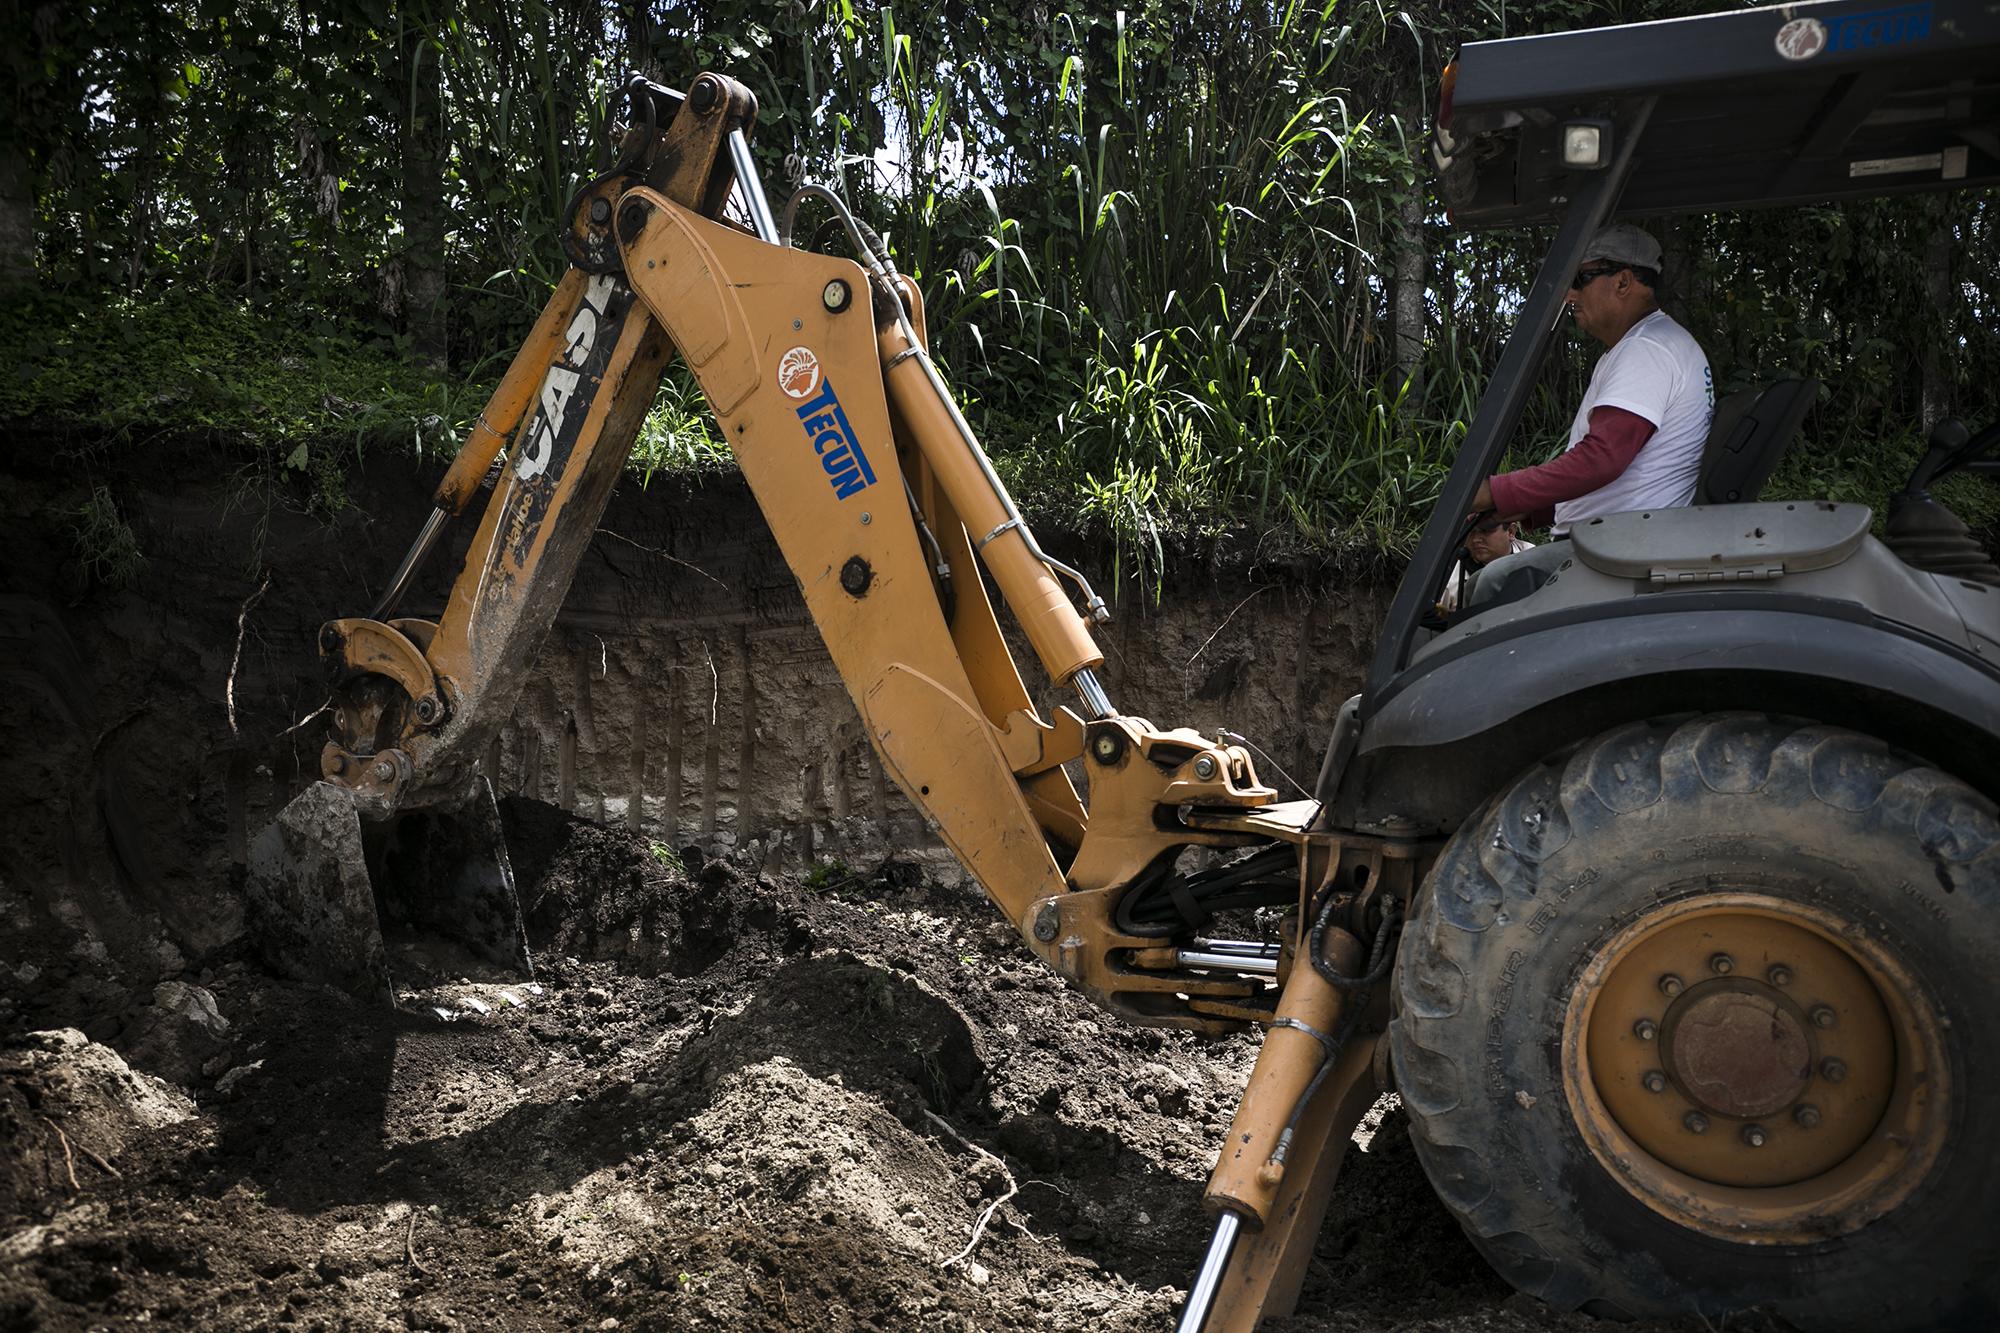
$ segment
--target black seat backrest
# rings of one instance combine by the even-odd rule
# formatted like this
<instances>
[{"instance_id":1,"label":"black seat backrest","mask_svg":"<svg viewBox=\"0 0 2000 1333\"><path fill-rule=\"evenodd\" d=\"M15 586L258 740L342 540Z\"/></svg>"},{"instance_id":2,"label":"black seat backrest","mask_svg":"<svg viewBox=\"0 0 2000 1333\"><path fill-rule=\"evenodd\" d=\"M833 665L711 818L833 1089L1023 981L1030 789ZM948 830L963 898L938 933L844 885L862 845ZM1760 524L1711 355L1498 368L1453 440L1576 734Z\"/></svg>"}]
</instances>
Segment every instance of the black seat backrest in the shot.
<instances>
[{"instance_id":1,"label":"black seat backrest","mask_svg":"<svg viewBox=\"0 0 2000 1333\"><path fill-rule=\"evenodd\" d=\"M1707 505L1755 501L1816 398L1820 381L1810 378L1786 378L1761 389L1751 388L1729 395L1717 404L1703 455L1695 503Z\"/></svg>"}]
</instances>

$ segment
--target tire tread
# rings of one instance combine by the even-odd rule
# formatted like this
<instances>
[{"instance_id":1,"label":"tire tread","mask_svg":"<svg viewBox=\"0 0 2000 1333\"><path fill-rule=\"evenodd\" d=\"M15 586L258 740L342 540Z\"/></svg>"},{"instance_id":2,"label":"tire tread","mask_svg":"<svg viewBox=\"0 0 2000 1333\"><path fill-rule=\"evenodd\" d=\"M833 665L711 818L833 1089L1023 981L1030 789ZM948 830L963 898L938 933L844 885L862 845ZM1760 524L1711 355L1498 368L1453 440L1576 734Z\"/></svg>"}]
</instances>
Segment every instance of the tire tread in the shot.
<instances>
[{"instance_id":1,"label":"tire tread","mask_svg":"<svg viewBox=\"0 0 2000 1333\"><path fill-rule=\"evenodd\" d=\"M1761 714L1730 713L1632 724L1609 731L1531 769L1467 820L1439 859L1400 952L1391 1038L1395 1070L1418 1154L1440 1198L1479 1250L1509 1282L1560 1309L1603 1308L1639 1313L1659 1306L1660 1289L1631 1291L1612 1275L1600 1238L1576 1236L1576 1220L1539 1179L1486 1124L1493 1092L1479 1085L1496 1065L1468 1061L1488 1022L1482 1013L1475 1038L1467 1037L1471 1007L1485 1000L1477 979L1492 974L1498 924L1544 891L1544 861L1572 840L1615 821L1654 819L1666 801L1726 795L1805 797L1861 821L1870 833L1913 832L1938 868L1938 883L1947 893L2000 881L2000 825L1992 803L1956 779L1867 737L1814 724L1786 723ZM1569 1245L1543 1243L1568 1236Z\"/></svg>"}]
</instances>

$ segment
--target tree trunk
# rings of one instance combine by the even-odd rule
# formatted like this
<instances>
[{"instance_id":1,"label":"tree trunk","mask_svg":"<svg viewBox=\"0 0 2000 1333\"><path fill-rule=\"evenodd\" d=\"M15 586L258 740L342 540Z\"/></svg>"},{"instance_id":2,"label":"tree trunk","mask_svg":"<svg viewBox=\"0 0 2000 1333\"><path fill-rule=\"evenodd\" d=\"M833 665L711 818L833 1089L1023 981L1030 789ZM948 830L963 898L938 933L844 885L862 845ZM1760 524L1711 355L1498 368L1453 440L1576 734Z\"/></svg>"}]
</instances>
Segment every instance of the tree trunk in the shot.
<instances>
[{"instance_id":1,"label":"tree trunk","mask_svg":"<svg viewBox=\"0 0 2000 1333\"><path fill-rule=\"evenodd\" d=\"M1400 202L1395 248L1393 328L1395 363L1413 401L1421 399L1426 327L1425 295L1429 264L1424 229L1424 191L1420 182L1409 187ZM1406 124L1415 127L1422 124L1421 116L1413 107L1405 113Z\"/></svg>"},{"instance_id":2,"label":"tree trunk","mask_svg":"<svg viewBox=\"0 0 2000 1333\"><path fill-rule=\"evenodd\" d=\"M429 45L433 19L429 4L417 3L405 9L398 75L405 101L402 150L402 220L406 239L402 268L406 325L416 354L431 366L442 368L448 351L445 292L446 207L444 197L444 178L447 162L440 74L434 49Z\"/></svg>"},{"instance_id":3,"label":"tree trunk","mask_svg":"<svg viewBox=\"0 0 2000 1333\"><path fill-rule=\"evenodd\" d=\"M1659 298L1661 306L1672 319L1686 327L1689 322L1687 293L1688 281L1692 270L1682 220L1670 217L1659 227L1663 254Z\"/></svg>"},{"instance_id":4,"label":"tree trunk","mask_svg":"<svg viewBox=\"0 0 2000 1333\"><path fill-rule=\"evenodd\" d=\"M1949 415L1952 406L1954 379L1947 361L1954 302L1951 275L1951 260L1957 230L1950 199L1934 194L1925 203L1926 234L1923 258L1924 293L1931 317L1918 323L1924 332L1921 387L1921 426L1926 435L1938 421Z\"/></svg>"},{"instance_id":5,"label":"tree trunk","mask_svg":"<svg viewBox=\"0 0 2000 1333\"><path fill-rule=\"evenodd\" d=\"M25 154L16 142L0 142L0 288L30 285L35 280L35 238L34 231L35 201L30 167Z\"/></svg>"}]
</instances>

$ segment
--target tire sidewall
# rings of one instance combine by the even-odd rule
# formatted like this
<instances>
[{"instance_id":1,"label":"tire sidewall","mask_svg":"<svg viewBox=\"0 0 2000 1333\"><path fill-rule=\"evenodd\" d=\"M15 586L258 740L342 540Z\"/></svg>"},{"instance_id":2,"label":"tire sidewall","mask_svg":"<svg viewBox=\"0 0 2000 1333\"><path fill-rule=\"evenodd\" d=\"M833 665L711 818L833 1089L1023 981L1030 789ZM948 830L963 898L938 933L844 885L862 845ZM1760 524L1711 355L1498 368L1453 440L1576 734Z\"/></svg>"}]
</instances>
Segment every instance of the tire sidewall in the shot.
<instances>
[{"instance_id":1,"label":"tire sidewall","mask_svg":"<svg viewBox=\"0 0 2000 1333\"><path fill-rule=\"evenodd\" d=\"M1428 1170L1441 1144L1485 1158L1487 1197L1461 1178L1450 1202L1495 1263L1541 1282L1553 1300L1639 1316L1769 1306L1795 1319L1894 1328L1928 1307L1918 1326L1936 1326L1999 1261L1985 1196L2000 1167L1996 1136L1978 1131L2000 1113L1992 1079L1973 1059L1997 1046L1996 854L1990 850L1959 870L1950 890L1922 830L1938 822L1933 806L1970 795L1963 786L1854 734L1733 717L1623 728L1525 774L1466 824L1439 862L1399 956L1394 1052ZM1749 891L1834 911L1902 964L1947 1023L1943 1035L1951 1086L1945 1148L1921 1184L1897 1209L1850 1234L1812 1245L1740 1245L1678 1225L1633 1195L1589 1150L1563 1088L1563 1036L1578 978L1607 941L1660 906L1722 890ZM1766 773L1746 777L1712 761L1733 746L1743 762ZM1455 1066L1450 1090L1438 1088L1437 1057Z\"/></svg>"}]
</instances>

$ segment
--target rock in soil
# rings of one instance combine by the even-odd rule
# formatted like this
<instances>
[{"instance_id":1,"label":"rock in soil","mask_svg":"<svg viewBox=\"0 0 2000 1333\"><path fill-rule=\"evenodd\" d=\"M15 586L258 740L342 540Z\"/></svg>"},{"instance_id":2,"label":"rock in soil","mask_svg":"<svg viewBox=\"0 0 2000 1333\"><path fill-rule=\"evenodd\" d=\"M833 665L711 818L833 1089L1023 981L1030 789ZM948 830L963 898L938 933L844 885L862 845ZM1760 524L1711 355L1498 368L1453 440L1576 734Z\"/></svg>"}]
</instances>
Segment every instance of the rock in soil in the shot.
<instances>
[{"instance_id":1,"label":"rock in soil","mask_svg":"<svg viewBox=\"0 0 2000 1333\"><path fill-rule=\"evenodd\" d=\"M157 1078L132 1070L116 1051L89 1041L75 1028L30 1033L0 1051L0 1216L14 1226L46 1216L57 1203L104 1184L129 1142L192 1117L196 1108L179 1090Z\"/></svg>"}]
</instances>

